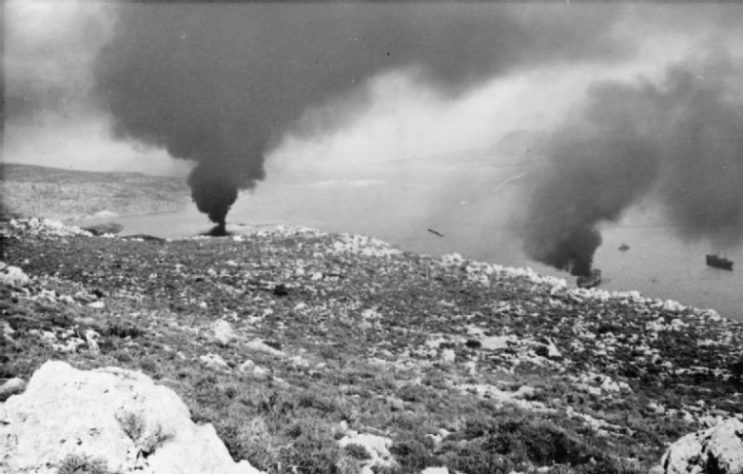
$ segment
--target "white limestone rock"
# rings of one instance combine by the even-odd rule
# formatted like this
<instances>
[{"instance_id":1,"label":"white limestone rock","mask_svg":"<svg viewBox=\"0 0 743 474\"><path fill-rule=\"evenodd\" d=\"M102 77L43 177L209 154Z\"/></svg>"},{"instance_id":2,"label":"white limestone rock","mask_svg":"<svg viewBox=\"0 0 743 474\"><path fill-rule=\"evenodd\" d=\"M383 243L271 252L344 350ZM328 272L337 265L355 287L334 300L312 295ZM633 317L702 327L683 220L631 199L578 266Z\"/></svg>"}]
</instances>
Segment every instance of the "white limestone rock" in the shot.
<instances>
[{"instance_id":1,"label":"white limestone rock","mask_svg":"<svg viewBox=\"0 0 743 474\"><path fill-rule=\"evenodd\" d=\"M447 363L451 363L455 362L456 358L456 354L454 350L452 349L445 349L441 351L440 357L443 362Z\"/></svg>"},{"instance_id":2,"label":"white limestone rock","mask_svg":"<svg viewBox=\"0 0 743 474\"><path fill-rule=\"evenodd\" d=\"M4 382L0 387L0 401L4 401L13 395L21 393L25 390L26 386L26 382L20 378L14 377Z\"/></svg>"},{"instance_id":3,"label":"white limestone rock","mask_svg":"<svg viewBox=\"0 0 743 474\"><path fill-rule=\"evenodd\" d=\"M214 335L215 340L222 346L226 346L237 337L230 323L223 319L219 319L212 324L212 328Z\"/></svg>"},{"instance_id":4,"label":"white limestone rock","mask_svg":"<svg viewBox=\"0 0 743 474\"><path fill-rule=\"evenodd\" d=\"M210 353L205 355L200 356L199 359L203 364L210 368L214 370L229 370L229 366L219 354Z\"/></svg>"},{"instance_id":5,"label":"white limestone rock","mask_svg":"<svg viewBox=\"0 0 743 474\"><path fill-rule=\"evenodd\" d=\"M25 286L29 283L30 279L23 271L20 267L3 264L0 268L0 284L8 286L19 287Z\"/></svg>"},{"instance_id":6,"label":"white limestone rock","mask_svg":"<svg viewBox=\"0 0 743 474\"><path fill-rule=\"evenodd\" d=\"M480 341L482 349L492 351L496 351L500 350L507 349L513 344L517 344L517 338L512 335L499 335L493 336L483 337Z\"/></svg>"},{"instance_id":7,"label":"white limestone rock","mask_svg":"<svg viewBox=\"0 0 743 474\"><path fill-rule=\"evenodd\" d=\"M247 461L234 462L212 425L196 425L191 421L188 408L171 389L156 384L142 373L118 368L107 368L88 371L78 370L63 362L50 360L35 372L23 394L10 397L0 408L0 472L19 472L39 474L56 474L64 460L76 456L102 463L110 471L125 474L174 474L193 473L216 474L259 474Z\"/></svg>"},{"instance_id":8,"label":"white limestone rock","mask_svg":"<svg viewBox=\"0 0 743 474\"><path fill-rule=\"evenodd\" d=\"M445 467L428 467L426 468L419 473L421 474L450 474L450 471Z\"/></svg>"},{"instance_id":9,"label":"white limestone rock","mask_svg":"<svg viewBox=\"0 0 743 474\"><path fill-rule=\"evenodd\" d=\"M743 474L743 423L737 419L731 418L720 423L714 427L686 435L671 445L662 458L661 463L664 474L707 474L713 472L717 474Z\"/></svg>"},{"instance_id":10,"label":"white limestone rock","mask_svg":"<svg viewBox=\"0 0 743 474\"><path fill-rule=\"evenodd\" d=\"M275 356L279 357L287 355L282 351L277 349L267 344L259 339L255 339L250 341L246 344L246 348L251 351L266 353Z\"/></svg>"}]
</instances>

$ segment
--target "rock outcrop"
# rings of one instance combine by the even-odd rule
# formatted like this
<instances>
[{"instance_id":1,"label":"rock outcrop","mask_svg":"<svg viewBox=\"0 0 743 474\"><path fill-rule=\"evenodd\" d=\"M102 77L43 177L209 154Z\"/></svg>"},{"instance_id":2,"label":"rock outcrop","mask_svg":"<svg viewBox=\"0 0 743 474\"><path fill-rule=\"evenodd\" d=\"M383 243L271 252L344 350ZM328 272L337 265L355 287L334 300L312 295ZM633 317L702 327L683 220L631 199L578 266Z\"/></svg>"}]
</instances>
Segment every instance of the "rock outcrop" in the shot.
<instances>
[{"instance_id":1,"label":"rock outcrop","mask_svg":"<svg viewBox=\"0 0 743 474\"><path fill-rule=\"evenodd\" d=\"M179 473L252 474L260 473L246 461L234 462L212 425L196 425L191 421L188 408L170 388L157 385L143 373L116 368L107 368L88 371L78 370L63 362L50 360L35 372L23 394L13 396L0 406L0 472L55 473L83 466L94 466L103 472L175 474Z\"/></svg>"},{"instance_id":2,"label":"rock outcrop","mask_svg":"<svg viewBox=\"0 0 743 474\"><path fill-rule=\"evenodd\" d=\"M3 262L0 262L0 285L4 285L16 287L21 287L25 285L30 281L29 277L25 274L21 268L12 265L8 265Z\"/></svg>"},{"instance_id":3,"label":"rock outcrop","mask_svg":"<svg viewBox=\"0 0 743 474\"><path fill-rule=\"evenodd\" d=\"M736 419L728 419L709 429L692 433L681 438L669 447L661 462L664 474L743 474L743 423Z\"/></svg>"}]
</instances>

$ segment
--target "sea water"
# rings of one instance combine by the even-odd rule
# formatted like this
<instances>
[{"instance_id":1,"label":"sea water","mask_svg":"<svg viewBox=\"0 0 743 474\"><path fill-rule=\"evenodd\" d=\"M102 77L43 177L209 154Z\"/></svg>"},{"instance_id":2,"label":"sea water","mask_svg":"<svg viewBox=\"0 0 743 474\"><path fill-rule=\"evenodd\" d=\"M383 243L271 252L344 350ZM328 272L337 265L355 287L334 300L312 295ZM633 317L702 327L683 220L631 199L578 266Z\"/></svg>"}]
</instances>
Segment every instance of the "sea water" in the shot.
<instances>
[{"instance_id":1,"label":"sea water","mask_svg":"<svg viewBox=\"0 0 743 474\"><path fill-rule=\"evenodd\" d=\"M476 192L468 189L438 193L426 186L365 180L361 181L326 181L303 184L264 183L253 193L243 194L228 215L228 230L238 233L273 225L303 225L327 231L357 233L377 237L402 249L435 256L456 252L468 258L511 266L530 267L538 272L564 278L574 285L574 278L564 272L534 261L524 254L520 239L509 225L508 212L499 206L499 195L473 196ZM672 228L647 219L629 217L616 224L606 224L602 229L603 242L595 254L594 265L603 271L602 288L610 290L639 290L644 296L678 300L687 305L714 309L726 317L743 321L743 248L728 250L727 257L736 262L733 272L706 266L705 256L711 249L704 243L685 242L676 237ZM212 225L192 205L180 212L159 215L112 218L124 226L124 234L143 233L172 238L194 235L208 230ZM624 251L618 249L623 243L630 247Z\"/></svg>"}]
</instances>

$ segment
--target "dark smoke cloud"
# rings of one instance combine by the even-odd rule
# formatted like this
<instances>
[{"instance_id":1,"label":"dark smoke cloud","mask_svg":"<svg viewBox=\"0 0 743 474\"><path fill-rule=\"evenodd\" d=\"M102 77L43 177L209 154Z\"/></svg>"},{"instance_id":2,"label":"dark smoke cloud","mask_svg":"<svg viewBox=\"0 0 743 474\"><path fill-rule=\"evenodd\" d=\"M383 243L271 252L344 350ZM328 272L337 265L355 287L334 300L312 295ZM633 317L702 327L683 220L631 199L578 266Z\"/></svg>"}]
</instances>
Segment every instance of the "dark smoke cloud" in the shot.
<instances>
[{"instance_id":1,"label":"dark smoke cloud","mask_svg":"<svg viewBox=\"0 0 743 474\"><path fill-rule=\"evenodd\" d=\"M665 174L660 185L659 193L670 221L685 239L708 239L716 247L728 247L743 241L743 94L740 87L743 82L743 64L734 65L724 57L713 62L690 68L676 67L670 71L662 104L667 108L667 131L663 142Z\"/></svg>"},{"instance_id":2,"label":"dark smoke cloud","mask_svg":"<svg viewBox=\"0 0 743 474\"><path fill-rule=\"evenodd\" d=\"M180 3L153 5L129 4L120 6L118 23L113 39L99 56L97 66L97 89L115 118L115 133L120 137L163 147L173 156L197 162L189 180L198 208L221 225L239 189L250 189L264 177L264 157L287 131L317 133L348 122L367 101L363 85L372 76L386 70L410 68L446 94L458 94L495 75L523 67L550 62L596 58L617 59L627 47L612 39L612 25L618 12L616 8L506 5L446 4L370 4L258 5ZM306 117L311 107L317 112Z\"/></svg>"},{"instance_id":3,"label":"dark smoke cloud","mask_svg":"<svg viewBox=\"0 0 743 474\"><path fill-rule=\"evenodd\" d=\"M682 238L705 239L716 245L733 245L743 241L743 95L740 90L742 70L723 54L715 53L702 61L691 61L669 67L662 81L656 84L643 80L633 84L611 82L595 85L591 90L584 112L552 135L544 164L533 173L530 202L523 225L526 252L534 259L579 275L590 272L594 251L602 242L597 225L618 219L624 210L641 198L649 196L661 202L671 223Z\"/></svg>"}]
</instances>

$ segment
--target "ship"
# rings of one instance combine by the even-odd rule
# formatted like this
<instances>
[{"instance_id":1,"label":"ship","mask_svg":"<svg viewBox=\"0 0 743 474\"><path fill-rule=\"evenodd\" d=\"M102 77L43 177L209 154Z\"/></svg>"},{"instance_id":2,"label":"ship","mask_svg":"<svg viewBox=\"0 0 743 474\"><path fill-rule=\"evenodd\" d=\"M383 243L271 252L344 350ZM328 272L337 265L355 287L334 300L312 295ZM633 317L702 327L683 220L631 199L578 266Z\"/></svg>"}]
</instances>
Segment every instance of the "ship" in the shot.
<instances>
[{"instance_id":1,"label":"ship","mask_svg":"<svg viewBox=\"0 0 743 474\"><path fill-rule=\"evenodd\" d=\"M618 250L623 251L623 252L629 250L630 248L629 244L623 243L619 246Z\"/></svg>"},{"instance_id":2,"label":"ship","mask_svg":"<svg viewBox=\"0 0 743 474\"><path fill-rule=\"evenodd\" d=\"M592 288L598 286L601 282L602 278L602 274L600 269L594 269L587 275L582 275L578 276L576 282L578 287L587 289Z\"/></svg>"},{"instance_id":3,"label":"ship","mask_svg":"<svg viewBox=\"0 0 743 474\"><path fill-rule=\"evenodd\" d=\"M706 265L716 268L728 270L733 270L733 262L727 258L721 257L715 254L707 254L706 257Z\"/></svg>"}]
</instances>

